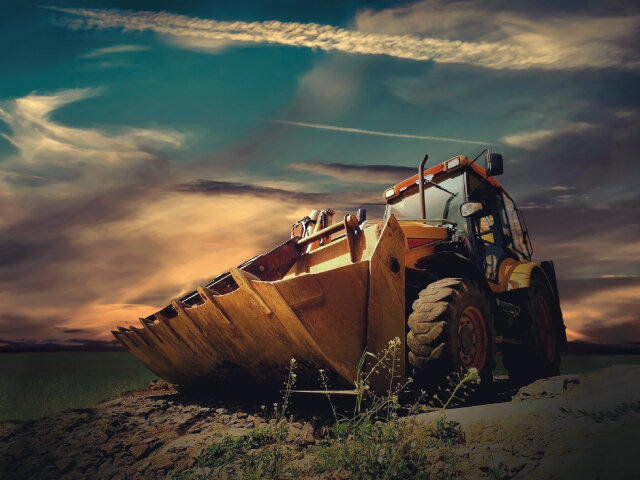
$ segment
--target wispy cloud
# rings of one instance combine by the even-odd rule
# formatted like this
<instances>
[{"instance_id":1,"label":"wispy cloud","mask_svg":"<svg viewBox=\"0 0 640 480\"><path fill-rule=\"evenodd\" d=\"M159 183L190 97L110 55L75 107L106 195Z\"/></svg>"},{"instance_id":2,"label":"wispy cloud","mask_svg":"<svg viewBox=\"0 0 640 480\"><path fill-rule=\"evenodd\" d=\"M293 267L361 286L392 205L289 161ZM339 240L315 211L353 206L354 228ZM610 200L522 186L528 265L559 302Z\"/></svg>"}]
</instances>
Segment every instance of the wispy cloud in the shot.
<instances>
[{"instance_id":1,"label":"wispy cloud","mask_svg":"<svg viewBox=\"0 0 640 480\"><path fill-rule=\"evenodd\" d=\"M150 49L148 47L140 45L115 45L117 46L105 47L96 49L82 56L86 58L90 58L99 57L112 54L132 52L143 51Z\"/></svg>"},{"instance_id":2,"label":"wispy cloud","mask_svg":"<svg viewBox=\"0 0 640 480\"><path fill-rule=\"evenodd\" d=\"M334 163L321 163L297 162L289 165L289 169L297 171L306 171L316 174L329 176L343 181L363 183L384 184L390 185L398 182L409 176L413 175L417 172L417 168L392 165L350 165Z\"/></svg>"},{"instance_id":3,"label":"wispy cloud","mask_svg":"<svg viewBox=\"0 0 640 480\"><path fill-rule=\"evenodd\" d=\"M462 42L461 49L473 53L480 53L479 58L489 62L497 61L496 65L482 65L489 68L512 68L517 69L532 68L557 69L606 68L635 69L640 68L640 56L637 48L640 20L638 10L630 5L625 8L624 2L610 3L606 9L601 3L595 8L586 5L578 10L557 1L552 9L531 9L525 3L506 0L495 0L488 2L481 0L422 0L380 10L367 8L359 11L354 20L355 28L360 31L375 34L428 36ZM472 45L491 45L495 50L486 56Z\"/></svg>"},{"instance_id":4,"label":"wispy cloud","mask_svg":"<svg viewBox=\"0 0 640 480\"><path fill-rule=\"evenodd\" d=\"M93 128L79 128L63 125L51 119L51 113L67 104L94 97L104 91L98 88L85 88L60 91L50 95L41 95L33 93L24 97L0 103L0 119L7 123L11 130L10 134L1 133L3 137L13 144L19 151L19 164L49 164L70 165L77 161L85 162L91 160L101 164L107 161L119 163L139 159L151 158L146 148L160 145L174 147L182 146L184 136L176 131L133 128L120 129L119 133ZM2 168L8 167L6 162Z\"/></svg>"},{"instance_id":5,"label":"wispy cloud","mask_svg":"<svg viewBox=\"0 0 640 480\"><path fill-rule=\"evenodd\" d=\"M370 130L355 128L327 125L301 122L266 118L267 121L290 125L302 127L333 131L389 137L394 137L410 139L426 140L450 142L479 145L487 145L491 142L469 140L453 138L432 136L408 134Z\"/></svg>"},{"instance_id":6,"label":"wispy cloud","mask_svg":"<svg viewBox=\"0 0 640 480\"><path fill-rule=\"evenodd\" d=\"M529 150L535 150L543 144L548 142L557 137L565 135L582 133L595 127L594 125L586 122L577 122L573 123L566 123L557 125L553 128L522 132L506 136L501 139L505 144Z\"/></svg>"},{"instance_id":7,"label":"wispy cloud","mask_svg":"<svg viewBox=\"0 0 640 480\"><path fill-rule=\"evenodd\" d=\"M254 185L246 183L234 182L212 179L197 179L190 182L180 184L175 187L178 192L197 193L212 195L237 195L267 198L280 198L290 201L300 201L309 202L313 201L324 202L331 198L330 195L324 193L302 192L289 189L288 190L261 185Z\"/></svg>"},{"instance_id":8,"label":"wispy cloud","mask_svg":"<svg viewBox=\"0 0 640 480\"><path fill-rule=\"evenodd\" d=\"M191 17L163 12L137 12L112 9L55 8L53 9L77 17L68 19L67 25L72 28L122 28L126 31L152 31L160 35L189 40L174 42L188 47L194 40L219 42L224 41L274 44L321 49L327 51L339 51L352 54L383 55L410 60L468 64L493 69L527 69L531 68L554 69L599 68L613 67L620 68L638 68L640 61L635 57L629 58L608 48L612 42L607 43L606 48L590 49L585 55L579 45L555 42L557 36L537 32L533 35L511 35L508 41L465 41L421 36L413 34L393 34L350 30L322 24L272 21L259 22L221 21ZM552 33L557 33L558 29L553 29Z\"/></svg>"}]
</instances>

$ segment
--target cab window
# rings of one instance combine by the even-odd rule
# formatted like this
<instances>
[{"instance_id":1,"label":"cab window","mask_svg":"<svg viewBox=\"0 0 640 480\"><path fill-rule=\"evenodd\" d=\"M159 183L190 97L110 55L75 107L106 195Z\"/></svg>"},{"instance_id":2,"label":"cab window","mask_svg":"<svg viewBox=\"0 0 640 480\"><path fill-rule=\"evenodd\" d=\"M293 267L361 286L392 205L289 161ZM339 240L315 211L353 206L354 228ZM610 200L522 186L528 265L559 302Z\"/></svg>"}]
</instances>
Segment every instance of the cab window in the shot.
<instances>
[{"instance_id":1,"label":"cab window","mask_svg":"<svg viewBox=\"0 0 640 480\"><path fill-rule=\"evenodd\" d=\"M512 232L513 248L524 257L527 257L527 248L524 242L524 237L523 230L514 202L506 195L503 192L502 195L505 207L505 211L509 226Z\"/></svg>"},{"instance_id":2,"label":"cab window","mask_svg":"<svg viewBox=\"0 0 640 480\"><path fill-rule=\"evenodd\" d=\"M434 177L433 182L450 192L448 192L427 183L424 184L425 192L426 216L428 220L447 220L456 224L458 230L464 230L466 226L466 220L460 216L460 205L464 198L464 182L462 174L440 179ZM388 205L385 217L389 217L391 213L399 220L421 220L420 197L416 188L414 193L391 201Z\"/></svg>"}]
</instances>

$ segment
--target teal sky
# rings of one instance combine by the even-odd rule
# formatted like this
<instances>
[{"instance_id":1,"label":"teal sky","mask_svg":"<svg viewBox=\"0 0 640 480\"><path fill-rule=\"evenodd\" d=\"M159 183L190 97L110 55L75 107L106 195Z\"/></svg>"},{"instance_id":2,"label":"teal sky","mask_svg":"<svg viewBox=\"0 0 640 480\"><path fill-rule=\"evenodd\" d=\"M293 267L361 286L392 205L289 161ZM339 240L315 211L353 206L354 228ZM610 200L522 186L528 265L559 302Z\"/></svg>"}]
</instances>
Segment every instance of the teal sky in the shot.
<instances>
[{"instance_id":1,"label":"teal sky","mask_svg":"<svg viewBox=\"0 0 640 480\"><path fill-rule=\"evenodd\" d=\"M534 3L424 0L416 3L252 1L228 2L6 1L0 5L0 172L0 237L1 293L0 342L104 339L110 327L147 315L169 298L286 238L290 224L313 207L352 210L365 201L379 201L383 189L409 175L426 152L434 163L458 154L474 155L487 145L507 160L501 181L526 213L538 260L552 258L557 262L565 312L574 338L612 342L640 340L640 259L637 154L640 143L639 39L640 11L633 2L579 1Z\"/></svg>"}]
</instances>

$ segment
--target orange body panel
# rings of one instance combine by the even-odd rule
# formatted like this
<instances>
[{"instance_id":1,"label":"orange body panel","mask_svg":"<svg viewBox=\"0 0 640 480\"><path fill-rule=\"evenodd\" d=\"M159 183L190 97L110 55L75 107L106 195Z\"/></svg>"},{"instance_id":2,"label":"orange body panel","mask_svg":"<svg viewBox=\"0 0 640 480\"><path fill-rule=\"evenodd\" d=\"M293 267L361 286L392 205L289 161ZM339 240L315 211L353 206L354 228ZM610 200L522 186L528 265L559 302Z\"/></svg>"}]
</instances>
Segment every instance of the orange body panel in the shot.
<instances>
[{"instance_id":1,"label":"orange body panel","mask_svg":"<svg viewBox=\"0 0 640 480\"><path fill-rule=\"evenodd\" d=\"M415 268L417 260L433 253L436 244L450 239L450 235L447 227L434 226L420 221L415 221L400 221L399 223L405 235L405 265L410 268ZM409 246L409 239L426 239L429 243L414 247Z\"/></svg>"},{"instance_id":2,"label":"orange body panel","mask_svg":"<svg viewBox=\"0 0 640 480\"><path fill-rule=\"evenodd\" d=\"M465 166L471 165L471 168L484 178L486 172L477 162L472 164L470 158L461 156L459 157L453 157L453 159L457 158L461 161L458 165L451 169L447 169L447 164L451 159L434 166L424 171L424 176L431 175L436 176L443 173L453 172L462 168ZM395 198L402 193L405 192L409 194L418 189L417 180L418 182L419 173L393 186L394 191L394 195L384 198L385 201ZM502 188L499 182L493 177L489 177L487 181L496 186Z\"/></svg>"}]
</instances>

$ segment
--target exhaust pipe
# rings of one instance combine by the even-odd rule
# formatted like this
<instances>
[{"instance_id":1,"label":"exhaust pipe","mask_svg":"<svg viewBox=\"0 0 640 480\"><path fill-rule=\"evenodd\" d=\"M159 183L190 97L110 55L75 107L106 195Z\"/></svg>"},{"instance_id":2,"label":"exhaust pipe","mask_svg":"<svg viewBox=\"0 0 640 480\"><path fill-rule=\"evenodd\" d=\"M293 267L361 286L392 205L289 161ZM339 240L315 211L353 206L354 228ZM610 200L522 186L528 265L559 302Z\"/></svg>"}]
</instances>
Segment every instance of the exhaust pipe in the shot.
<instances>
[{"instance_id":1,"label":"exhaust pipe","mask_svg":"<svg viewBox=\"0 0 640 480\"><path fill-rule=\"evenodd\" d=\"M419 192L420 200L421 216L423 220L426 220L426 206L424 190L424 166L428 158L428 154L427 153L421 162L420 161L419 168Z\"/></svg>"}]
</instances>

